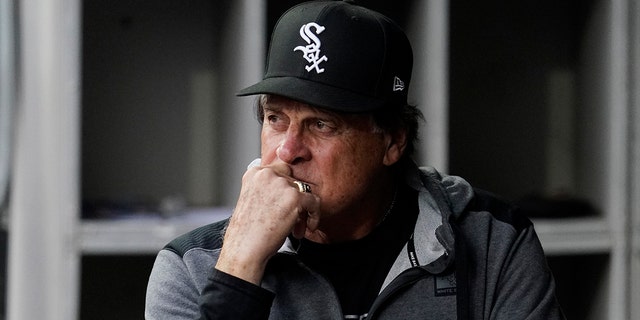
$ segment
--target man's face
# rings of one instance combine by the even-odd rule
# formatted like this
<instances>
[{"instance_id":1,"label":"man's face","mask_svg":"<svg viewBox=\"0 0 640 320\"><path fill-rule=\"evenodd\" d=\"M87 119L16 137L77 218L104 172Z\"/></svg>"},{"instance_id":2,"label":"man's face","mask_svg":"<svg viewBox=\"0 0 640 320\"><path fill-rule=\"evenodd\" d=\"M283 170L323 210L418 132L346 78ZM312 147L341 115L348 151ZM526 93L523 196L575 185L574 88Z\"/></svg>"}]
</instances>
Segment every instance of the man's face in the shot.
<instances>
[{"instance_id":1,"label":"man's face","mask_svg":"<svg viewBox=\"0 0 640 320\"><path fill-rule=\"evenodd\" d=\"M261 136L262 166L278 163L287 163L292 171L293 178L309 183L313 193L321 199L320 216L324 218L346 212L354 212L366 207L372 198L379 195L381 183L389 183L382 178L388 167L399 159L402 151L391 146L393 141L389 135L376 128L371 116L342 114L331 112L277 96L271 96L264 105L264 115Z\"/></svg>"}]
</instances>

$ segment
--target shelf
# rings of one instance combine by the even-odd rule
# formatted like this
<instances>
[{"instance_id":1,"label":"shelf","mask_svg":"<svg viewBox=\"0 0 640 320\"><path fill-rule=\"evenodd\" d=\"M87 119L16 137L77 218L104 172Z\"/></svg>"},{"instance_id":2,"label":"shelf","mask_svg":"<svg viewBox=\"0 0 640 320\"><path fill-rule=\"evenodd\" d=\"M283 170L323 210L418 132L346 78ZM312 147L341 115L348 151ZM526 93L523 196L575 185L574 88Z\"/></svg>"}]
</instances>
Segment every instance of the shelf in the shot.
<instances>
[{"instance_id":1,"label":"shelf","mask_svg":"<svg viewBox=\"0 0 640 320\"><path fill-rule=\"evenodd\" d=\"M589 217L587 218L544 219L533 219L534 226L539 237L546 254L550 256L609 253L612 247L612 243L608 224L604 218Z\"/></svg>"},{"instance_id":2,"label":"shelf","mask_svg":"<svg viewBox=\"0 0 640 320\"><path fill-rule=\"evenodd\" d=\"M204 225L227 218L231 214L231 209L221 208L191 210L189 213L169 218L152 217L139 218L128 218L108 220L84 220L81 225L80 249L85 254L147 254L154 255L165 245L177 236ZM534 225L547 255L569 255L607 253L611 248L611 241L608 226L603 218L574 218L570 219L534 219Z\"/></svg>"},{"instance_id":3,"label":"shelf","mask_svg":"<svg viewBox=\"0 0 640 320\"><path fill-rule=\"evenodd\" d=\"M81 224L80 249L83 254L144 254L155 255L167 243L178 236L196 228L207 224L227 218L231 214L231 209L223 208L191 210L187 213L177 216L168 218L154 217L141 217L104 220L83 220Z\"/></svg>"}]
</instances>

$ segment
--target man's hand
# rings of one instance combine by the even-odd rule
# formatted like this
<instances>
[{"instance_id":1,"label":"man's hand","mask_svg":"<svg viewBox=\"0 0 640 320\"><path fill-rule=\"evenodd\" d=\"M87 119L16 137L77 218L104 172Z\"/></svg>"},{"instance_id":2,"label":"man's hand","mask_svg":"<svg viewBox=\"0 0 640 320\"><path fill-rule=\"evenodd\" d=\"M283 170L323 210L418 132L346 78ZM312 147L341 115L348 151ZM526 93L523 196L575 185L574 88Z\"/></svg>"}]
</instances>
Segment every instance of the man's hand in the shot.
<instances>
[{"instance_id":1,"label":"man's hand","mask_svg":"<svg viewBox=\"0 0 640 320\"><path fill-rule=\"evenodd\" d=\"M297 238L302 238L307 230L314 231L318 225L317 211L319 207L319 199L311 193L300 192L291 175L291 170L287 164L278 164L265 167L250 167L243 177L240 195L226 231L222 250L216 265L216 269L256 284L260 283L268 260L273 256L282 245L289 234L293 234Z\"/></svg>"}]
</instances>

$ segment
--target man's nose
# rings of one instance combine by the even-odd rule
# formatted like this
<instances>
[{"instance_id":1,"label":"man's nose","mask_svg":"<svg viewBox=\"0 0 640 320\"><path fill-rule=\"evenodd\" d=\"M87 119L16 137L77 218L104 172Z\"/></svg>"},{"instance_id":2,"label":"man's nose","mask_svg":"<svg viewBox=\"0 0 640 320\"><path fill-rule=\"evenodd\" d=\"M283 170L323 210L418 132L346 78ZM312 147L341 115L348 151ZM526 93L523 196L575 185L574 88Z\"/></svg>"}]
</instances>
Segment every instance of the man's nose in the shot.
<instances>
[{"instance_id":1,"label":"man's nose","mask_svg":"<svg viewBox=\"0 0 640 320\"><path fill-rule=\"evenodd\" d=\"M290 126L288 129L276 151L277 157L282 161L289 164L294 164L301 161L309 160L311 155L310 150L307 144L304 132L300 127L294 126Z\"/></svg>"}]
</instances>

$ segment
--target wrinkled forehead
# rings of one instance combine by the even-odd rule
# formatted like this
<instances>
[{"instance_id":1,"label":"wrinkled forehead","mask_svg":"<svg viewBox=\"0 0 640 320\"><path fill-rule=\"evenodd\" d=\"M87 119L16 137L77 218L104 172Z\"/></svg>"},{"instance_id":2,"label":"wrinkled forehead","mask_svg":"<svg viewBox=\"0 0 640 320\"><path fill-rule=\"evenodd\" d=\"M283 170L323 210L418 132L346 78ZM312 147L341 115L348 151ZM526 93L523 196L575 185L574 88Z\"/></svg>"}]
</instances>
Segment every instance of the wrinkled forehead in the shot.
<instances>
[{"instance_id":1,"label":"wrinkled forehead","mask_svg":"<svg viewBox=\"0 0 640 320\"><path fill-rule=\"evenodd\" d=\"M320 116L337 120L341 122L353 124L360 123L358 126L362 126L369 127L374 129L378 128L374 120L373 114L369 112L359 113L350 113L337 111L315 106L295 100L277 95L264 94L260 96L258 106L258 116L263 118L265 110L274 111L282 111L285 109L298 109L296 110L306 109Z\"/></svg>"},{"instance_id":2,"label":"wrinkled forehead","mask_svg":"<svg viewBox=\"0 0 640 320\"><path fill-rule=\"evenodd\" d=\"M358 113L356 114L336 111L312 105L282 96L267 94L260 95L259 104L261 111L267 108L271 110L281 110L284 108L293 108L300 109L304 108L313 110L314 112L340 118L352 118L369 117L370 113Z\"/></svg>"}]
</instances>

